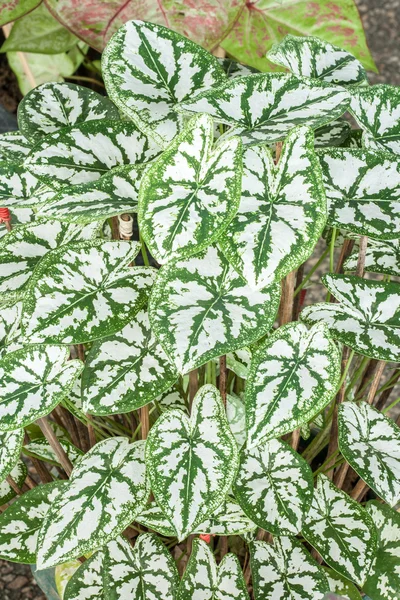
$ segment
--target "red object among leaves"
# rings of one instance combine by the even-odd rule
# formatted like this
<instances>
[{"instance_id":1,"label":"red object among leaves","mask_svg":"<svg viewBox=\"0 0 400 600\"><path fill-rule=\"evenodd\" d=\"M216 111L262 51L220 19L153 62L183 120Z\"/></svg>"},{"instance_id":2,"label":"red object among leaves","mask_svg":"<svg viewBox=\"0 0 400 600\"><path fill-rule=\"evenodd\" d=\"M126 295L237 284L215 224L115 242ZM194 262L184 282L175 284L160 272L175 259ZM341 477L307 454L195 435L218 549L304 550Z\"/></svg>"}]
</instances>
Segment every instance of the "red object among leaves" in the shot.
<instances>
[{"instance_id":1,"label":"red object among leaves","mask_svg":"<svg viewBox=\"0 0 400 600\"><path fill-rule=\"evenodd\" d=\"M0 208L0 223L7 222L11 221L11 216L10 212L8 208Z\"/></svg>"},{"instance_id":2,"label":"red object among leaves","mask_svg":"<svg viewBox=\"0 0 400 600\"><path fill-rule=\"evenodd\" d=\"M208 544L210 543L211 539L211 535L209 534L201 534L199 535L199 539L200 539Z\"/></svg>"}]
</instances>

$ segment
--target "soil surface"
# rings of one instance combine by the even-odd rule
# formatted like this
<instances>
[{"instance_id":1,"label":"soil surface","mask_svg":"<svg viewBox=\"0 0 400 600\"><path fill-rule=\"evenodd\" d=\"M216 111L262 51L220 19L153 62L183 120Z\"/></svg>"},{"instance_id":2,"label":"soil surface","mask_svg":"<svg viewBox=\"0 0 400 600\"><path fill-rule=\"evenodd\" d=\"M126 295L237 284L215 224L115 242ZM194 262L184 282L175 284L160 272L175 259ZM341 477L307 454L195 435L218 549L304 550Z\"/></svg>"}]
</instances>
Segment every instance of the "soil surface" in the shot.
<instances>
[{"instance_id":1,"label":"soil surface","mask_svg":"<svg viewBox=\"0 0 400 600\"><path fill-rule=\"evenodd\" d=\"M388 83L394 85L400 85L400 45L398 37L398 32L400 28L400 0L356 0L364 25L369 46L379 71L379 74L370 73L370 83ZM0 560L0 600L46 600L45 596L35 584L29 566L14 564ZM14 74L10 71L5 55L0 55L0 103L9 111L15 114L21 97ZM315 295L320 297L322 290L318 291L319 286L315 286ZM326 272L326 268L322 266L321 273ZM307 304L312 299L308 297Z\"/></svg>"}]
</instances>

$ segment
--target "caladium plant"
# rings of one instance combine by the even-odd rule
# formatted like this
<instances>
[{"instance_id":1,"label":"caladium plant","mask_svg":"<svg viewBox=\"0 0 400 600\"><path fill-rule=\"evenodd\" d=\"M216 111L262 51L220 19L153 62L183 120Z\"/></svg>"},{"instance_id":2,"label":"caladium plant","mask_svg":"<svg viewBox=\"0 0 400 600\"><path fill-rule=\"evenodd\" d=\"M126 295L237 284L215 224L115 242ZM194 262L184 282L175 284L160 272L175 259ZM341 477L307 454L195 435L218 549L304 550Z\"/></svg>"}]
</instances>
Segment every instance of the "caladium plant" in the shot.
<instances>
[{"instance_id":1,"label":"caladium plant","mask_svg":"<svg viewBox=\"0 0 400 600\"><path fill-rule=\"evenodd\" d=\"M400 438L395 399L388 399L400 376L400 294L399 281L400 158L395 140L400 121L394 106L397 91L385 86L369 87L361 64L344 50L313 38L305 40L290 36L268 56L292 73L256 73L227 59L221 62L201 47L159 24L130 21L111 38L104 55L103 70L109 98L62 82L40 86L24 98L19 113L20 132L0 136L0 191L3 225L0 248L0 558L35 565L40 572L55 567L62 600L322 600L329 592L353 600L365 592L374 600L392 600L400 595L400 541L397 509L400 501ZM321 264L329 271L321 278L329 293L323 302L301 306ZM353 129L343 116L350 110L362 129Z\"/></svg>"}]
</instances>

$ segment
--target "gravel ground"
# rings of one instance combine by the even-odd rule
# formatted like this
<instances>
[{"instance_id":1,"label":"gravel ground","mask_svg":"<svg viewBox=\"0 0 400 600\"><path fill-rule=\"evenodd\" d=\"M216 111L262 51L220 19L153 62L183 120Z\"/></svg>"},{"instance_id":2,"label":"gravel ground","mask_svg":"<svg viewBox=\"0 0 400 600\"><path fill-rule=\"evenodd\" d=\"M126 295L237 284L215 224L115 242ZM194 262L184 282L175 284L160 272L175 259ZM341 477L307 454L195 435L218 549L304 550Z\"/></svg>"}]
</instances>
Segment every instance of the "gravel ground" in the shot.
<instances>
[{"instance_id":1,"label":"gravel ground","mask_svg":"<svg viewBox=\"0 0 400 600\"><path fill-rule=\"evenodd\" d=\"M400 45L398 39L398 33L400 26L400 0L356 0L365 27L368 43L375 61L379 70L379 74L371 74L370 79L371 83L388 83L400 86ZM29 567L10 563L0 560L0 600L47 600L39 588L35 585ZM323 289L316 286L314 293L307 298L307 302L318 300L324 295ZM322 266L318 274L326 273L326 267ZM11 105L8 110L14 110Z\"/></svg>"}]
</instances>

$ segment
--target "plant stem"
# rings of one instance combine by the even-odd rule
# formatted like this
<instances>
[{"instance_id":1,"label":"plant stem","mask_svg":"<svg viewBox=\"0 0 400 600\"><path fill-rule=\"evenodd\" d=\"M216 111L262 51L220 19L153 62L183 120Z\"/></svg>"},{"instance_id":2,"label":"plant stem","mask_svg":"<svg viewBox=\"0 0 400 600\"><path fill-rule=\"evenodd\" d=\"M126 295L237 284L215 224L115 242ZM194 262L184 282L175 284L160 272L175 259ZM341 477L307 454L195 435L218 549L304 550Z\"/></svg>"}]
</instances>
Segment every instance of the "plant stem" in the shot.
<instances>
[{"instance_id":1,"label":"plant stem","mask_svg":"<svg viewBox=\"0 0 400 600\"><path fill-rule=\"evenodd\" d=\"M400 398L399 396L396 400L391 403L388 407L383 410L383 412L385 415L400 402Z\"/></svg>"},{"instance_id":2,"label":"plant stem","mask_svg":"<svg viewBox=\"0 0 400 600\"><path fill-rule=\"evenodd\" d=\"M198 371L199 370L195 369L189 372L189 395L190 411L192 407L193 400L198 390Z\"/></svg>"},{"instance_id":3,"label":"plant stem","mask_svg":"<svg viewBox=\"0 0 400 600\"><path fill-rule=\"evenodd\" d=\"M73 469L73 466L67 455L61 445L51 426L49 421L47 417L42 417L37 420L39 426L50 445L54 451L59 461L62 466L68 477L70 476Z\"/></svg>"},{"instance_id":4,"label":"plant stem","mask_svg":"<svg viewBox=\"0 0 400 600\"><path fill-rule=\"evenodd\" d=\"M140 408L140 412L141 434L141 439L146 441L150 427L149 420L149 406L148 404Z\"/></svg>"},{"instance_id":5,"label":"plant stem","mask_svg":"<svg viewBox=\"0 0 400 600\"><path fill-rule=\"evenodd\" d=\"M363 277L364 273L365 262L366 252L368 240L367 236L362 236L360 237L359 246L359 251L357 264L356 271L356 276L361 277Z\"/></svg>"},{"instance_id":6,"label":"plant stem","mask_svg":"<svg viewBox=\"0 0 400 600\"><path fill-rule=\"evenodd\" d=\"M371 386L368 393L367 400L366 400L368 404L372 405L374 401L376 393L378 389L379 383L386 365L386 361L379 361L376 369L374 377L372 381Z\"/></svg>"},{"instance_id":7,"label":"plant stem","mask_svg":"<svg viewBox=\"0 0 400 600\"><path fill-rule=\"evenodd\" d=\"M281 283L282 287L282 293L280 306L279 313L279 326L289 323L292 319L293 311L294 289L296 272L294 270L283 279Z\"/></svg>"},{"instance_id":8,"label":"plant stem","mask_svg":"<svg viewBox=\"0 0 400 600\"><path fill-rule=\"evenodd\" d=\"M84 81L92 83L99 86L105 89L105 85L100 81L90 77L83 76L77 75L79 76L74 76L70 75L72 76L65 76L65 79L67 79L79 81Z\"/></svg>"},{"instance_id":9,"label":"plant stem","mask_svg":"<svg viewBox=\"0 0 400 600\"><path fill-rule=\"evenodd\" d=\"M141 245L141 253L143 260L144 265L146 266L150 266L149 260L148 258L147 249L143 238L140 232L139 233L139 237Z\"/></svg>"},{"instance_id":10,"label":"plant stem","mask_svg":"<svg viewBox=\"0 0 400 600\"><path fill-rule=\"evenodd\" d=\"M227 393L227 374L226 359L226 355L222 355L219 360L219 369L220 367L219 376L219 390L221 394L222 400L226 409Z\"/></svg>"},{"instance_id":11,"label":"plant stem","mask_svg":"<svg viewBox=\"0 0 400 600\"><path fill-rule=\"evenodd\" d=\"M14 480L11 475L8 475L6 478L7 483L8 483L15 493L20 496L21 495L24 493Z\"/></svg>"},{"instance_id":12,"label":"plant stem","mask_svg":"<svg viewBox=\"0 0 400 600\"><path fill-rule=\"evenodd\" d=\"M329 252L329 248L328 246L317 262L310 270L304 278L301 283L296 289L294 293L294 297L296 297L304 287L309 280L324 260Z\"/></svg>"}]
</instances>

